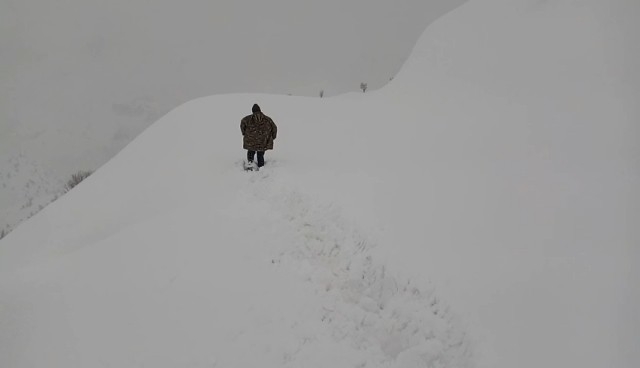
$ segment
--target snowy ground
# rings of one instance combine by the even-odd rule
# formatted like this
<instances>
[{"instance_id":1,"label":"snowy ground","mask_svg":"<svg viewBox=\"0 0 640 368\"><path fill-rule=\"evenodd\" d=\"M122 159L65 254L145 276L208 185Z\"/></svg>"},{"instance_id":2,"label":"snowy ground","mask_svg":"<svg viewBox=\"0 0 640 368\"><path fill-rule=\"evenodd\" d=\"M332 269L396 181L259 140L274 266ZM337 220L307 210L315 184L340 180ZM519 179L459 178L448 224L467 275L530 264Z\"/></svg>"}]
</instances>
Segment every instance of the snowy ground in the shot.
<instances>
[{"instance_id":1,"label":"snowy ground","mask_svg":"<svg viewBox=\"0 0 640 368\"><path fill-rule=\"evenodd\" d=\"M471 353L465 334L434 290L418 281L394 277L374 259L371 249L377 245L342 216L339 207L314 200L295 188L296 178L282 163L273 160L268 168L256 173L244 173L232 162L218 179L205 174L206 182L226 191L187 201L174 210L124 228L102 239L91 230L93 247L60 243L55 254L27 267L30 271L20 271L3 280L2 325L15 333L2 339L3 363L12 366L147 366L163 367L260 366L266 367L333 366L417 367L427 363L437 366L466 366ZM204 183L193 189L200 195L207 195ZM3 263L3 270L13 267Z\"/></svg>"},{"instance_id":2,"label":"snowy ground","mask_svg":"<svg viewBox=\"0 0 640 368\"><path fill-rule=\"evenodd\" d=\"M639 3L620 0L607 2L474 0L428 28L399 76L383 90L324 99L245 94L217 96L190 101L161 119L83 183L14 231L0 243L0 365L11 367L115 366L120 367L475 367L637 367L640 295L638 288L640 185L638 134L638 51L632 47ZM268 166L258 172L242 172L239 121L256 101L280 127L275 151L267 153Z\"/></svg>"}]
</instances>

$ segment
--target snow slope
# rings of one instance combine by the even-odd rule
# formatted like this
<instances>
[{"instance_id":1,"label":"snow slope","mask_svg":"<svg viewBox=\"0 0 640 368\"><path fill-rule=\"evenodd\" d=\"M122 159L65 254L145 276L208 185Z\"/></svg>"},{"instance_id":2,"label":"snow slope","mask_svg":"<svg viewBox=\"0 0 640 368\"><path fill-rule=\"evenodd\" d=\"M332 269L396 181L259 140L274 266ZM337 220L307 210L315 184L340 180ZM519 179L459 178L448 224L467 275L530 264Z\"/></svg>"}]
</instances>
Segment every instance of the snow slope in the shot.
<instances>
[{"instance_id":1,"label":"snow slope","mask_svg":"<svg viewBox=\"0 0 640 368\"><path fill-rule=\"evenodd\" d=\"M326 108L316 99L298 99L269 96L232 95L194 101L169 114L83 183L12 233L4 241L0 262L2 290L2 353L3 365L19 366L213 366L413 366L422 360L464 366L470 355L465 334L431 286L426 282L393 276L371 256L377 243L340 205L304 191L307 180L319 190L323 180L336 181L335 175L345 176L347 185L356 185L362 178L347 165L312 164L315 152L305 151L302 139L321 138L316 129L322 115L293 125L293 118L314 110L347 111L346 99L326 100ZM238 124L227 124L256 99L275 110L287 108L289 118L272 115L280 124L282 149L270 157L269 167L255 174L240 170Z\"/></svg>"},{"instance_id":2,"label":"snow slope","mask_svg":"<svg viewBox=\"0 0 640 368\"><path fill-rule=\"evenodd\" d=\"M425 249L409 245L397 247L388 255L399 269L427 269L445 285L450 303L464 308L484 332L485 350L494 351L491 366L637 367L640 357L635 349L640 323L636 311L640 302L638 282L640 199L640 130L640 74L635 66L640 64L640 51L632 41L640 34L640 3L632 1L473 1L430 27L387 93L402 95L401 104L421 103L422 110L408 119L421 123L419 138L406 137L407 154L423 154L424 176L411 181L404 191L422 193L419 200L409 199L417 209L411 221L398 225L397 234L423 240ZM386 213L393 213L409 207L396 199Z\"/></svg>"},{"instance_id":3,"label":"snow slope","mask_svg":"<svg viewBox=\"0 0 640 368\"><path fill-rule=\"evenodd\" d=\"M67 0L63 2L2 0L0 8L0 172L15 172L6 162L19 158L45 170L39 170L44 180L36 176L27 179L50 185L46 191L60 191L59 182L68 180L75 172L97 169L153 122L180 104L200 96L241 91L318 96L320 89L328 96L356 90L363 80L373 89L385 84L399 69L417 38L427 25L441 15L461 4L464 0L399 0L392 3L383 0L323 1L272 0L268 2L251 0L182 1L162 0ZM26 188L21 192L7 191L1 194L17 204L18 209L29 204L22 198L32 198L42 204L51 199ZM13 226L26 215L12 206L0 207L0 227ZM23 187L16 178L31 176L31 170L25 170L2 180L10 187Z\"/></svg>"},{"instance_id":4,"label":"snow slope","mask_svg":"<svg viewBox=\"0 0 640 368\"><path fill-rule=\"evenodd\" d=\"M594 1L474 0L429 27L399 75L384 90L325 99L239 94L193 100L163 117L93 175L0 242L0 365L14 367L133 366L441 367L637 367L640 361L634 345L640 336L638 276L640 201L638 129L638 52L632 40L637 33L638 3L630 1ZM256 174L240 171L239 120L257 101L280 127L275 151L267 153L268 166Z\"/></svg>"}]
</instances>

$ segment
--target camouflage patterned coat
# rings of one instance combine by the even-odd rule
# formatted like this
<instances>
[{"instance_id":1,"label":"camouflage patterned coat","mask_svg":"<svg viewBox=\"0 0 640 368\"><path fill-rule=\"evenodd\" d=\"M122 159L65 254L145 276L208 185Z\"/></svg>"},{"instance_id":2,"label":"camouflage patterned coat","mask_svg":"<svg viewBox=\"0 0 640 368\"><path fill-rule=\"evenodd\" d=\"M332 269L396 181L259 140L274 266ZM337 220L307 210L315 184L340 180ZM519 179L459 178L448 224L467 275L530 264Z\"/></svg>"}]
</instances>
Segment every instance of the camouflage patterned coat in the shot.
<instances>
[{"instance_id":1,"label":"camouflage patterned coat","mask_svg":"<svg viewBox=\"0 0 640 368\"><path fill-rule=\"evenodd\" d=\"M271 118L265 115L261 112L256 112L245 117L241 121L240 127L243 137L243 148L247 150L256 151L264 151L273 149L273 142L276 138L277 132L277 127Z\"/></svg>"}]
</instances>

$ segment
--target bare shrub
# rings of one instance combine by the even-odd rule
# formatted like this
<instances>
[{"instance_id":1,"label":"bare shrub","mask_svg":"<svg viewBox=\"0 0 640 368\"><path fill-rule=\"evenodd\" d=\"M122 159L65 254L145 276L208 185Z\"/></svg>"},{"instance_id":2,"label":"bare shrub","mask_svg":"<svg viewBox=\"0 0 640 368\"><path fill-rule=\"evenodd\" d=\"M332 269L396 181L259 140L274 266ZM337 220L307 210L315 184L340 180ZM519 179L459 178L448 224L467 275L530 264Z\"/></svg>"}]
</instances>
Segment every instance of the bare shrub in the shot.
<instances>
[{"instance_id":1,"label":"bare shrub","mask_svg":"<svg viewBox=\"0 0 640 368\"><path fill-rule=\"evenodd\" d=\"M72 176L67 182L64 189L65 193L69 191L93 173L92 171L80 171L76 173L72 175Z\"/></svg>"}]
</instances>

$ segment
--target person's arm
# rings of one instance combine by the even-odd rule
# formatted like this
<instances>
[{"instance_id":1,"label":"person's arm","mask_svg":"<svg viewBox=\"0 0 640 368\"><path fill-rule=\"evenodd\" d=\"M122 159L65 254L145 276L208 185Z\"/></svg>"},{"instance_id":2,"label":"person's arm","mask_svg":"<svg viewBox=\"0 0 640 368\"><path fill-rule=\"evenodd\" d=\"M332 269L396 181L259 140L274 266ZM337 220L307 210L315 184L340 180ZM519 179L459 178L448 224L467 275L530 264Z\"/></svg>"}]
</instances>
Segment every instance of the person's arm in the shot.
<instances>
[{"instance_id":1,"label":"person's arm","mask_svg":"<svg viewBox=\"0 0 640 368\"><path fill-rule=\"evenodd\" d=\"M272 139L275 140L277 135L277 127L275 123L271 119L272 131Z\"/></svg>"},{"instance_id":2,"label":"person's arm","mask_svg":"<svg viewBox=\"0 0 640 368\"><path fill-rule=\"evenodd\" d=\"M247 120L243 118L241 121L240 127L242 135L244 136L245 135L246 125L246 121L244 120Z\"/></svg>"}]
</instances>

